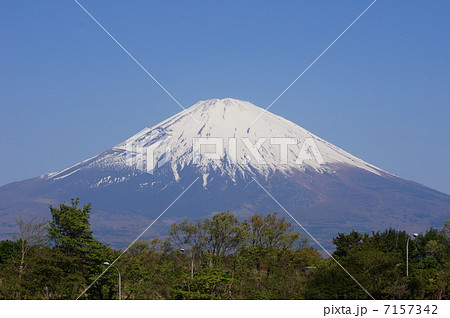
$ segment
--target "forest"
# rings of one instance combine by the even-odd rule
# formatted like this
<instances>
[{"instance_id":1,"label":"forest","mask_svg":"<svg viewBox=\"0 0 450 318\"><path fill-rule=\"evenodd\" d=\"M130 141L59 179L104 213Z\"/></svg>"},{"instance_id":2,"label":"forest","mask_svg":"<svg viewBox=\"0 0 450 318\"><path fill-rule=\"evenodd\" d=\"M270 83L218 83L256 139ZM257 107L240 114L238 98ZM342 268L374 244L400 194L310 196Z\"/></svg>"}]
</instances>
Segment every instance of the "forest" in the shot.
<instances>
[{"instance_id":1,"label":"forest","mask_svg":"<svg viewBox=\"0 0 450 318\"><path fill-rule=\"evenodd\" d=\"M138 240L123 250L114 249L96 239L89 221L92 208L90 204L79 208L79 199L73 199L70 204L61 204L57 207L50 206L51 217L48 221L35 217L17 220L19 232L10 239L0 241L0 299L109 299L119 299L118 272L121 274L121 299L129 300L138 299L220 299L377 299L449 299L450 261L450 220L445 221L441 229L430 229L415 236L393 229L368 233L337 233L333 241L335 249L329 256L302 233L295 231L294 226L279 214L255 215L243 220L228 212L217 213L210 218L183 221L171 225L166 237L149 240Z\"/></svg>"}]
</instances>

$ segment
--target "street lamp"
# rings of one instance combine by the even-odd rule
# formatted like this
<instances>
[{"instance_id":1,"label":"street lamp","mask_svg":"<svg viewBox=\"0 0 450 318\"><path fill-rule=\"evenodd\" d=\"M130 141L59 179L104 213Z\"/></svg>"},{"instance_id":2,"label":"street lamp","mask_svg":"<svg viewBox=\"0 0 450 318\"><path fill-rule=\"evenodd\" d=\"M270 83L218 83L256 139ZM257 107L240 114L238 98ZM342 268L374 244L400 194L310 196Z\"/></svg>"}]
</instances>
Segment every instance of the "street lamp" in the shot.
<instances>
[{"instance_id":1,"label":"street lamp","mask_svg":"<svg viewBox=\"0 0 450 318\"><path fill-rule=\"evenodd\" d=\"M406 249L406 276L409 276L409 242L412 237L416 237L419 235L416 233L412 233L414 234L409 235L407 240Z\"/></svg>"},{"instance_id":2,"label":"street lamp","mask_svg":"<svg viewBox=\"0 0 450 318\"><path fill-rule=\"evenodd\" d=\"M118 279L119 287L118 291L119 291L118 295L118 299L121 300L121 274L119 270L115 265L111 264L108 262L104 262L103 264L107 266L111 266L115 268L117 270L118 274Z\"/></svg>"},{"instance_id":3,"label":"street lamp","mask_svg":"<svg viewBox=\"0 0 450 318\"><path fill-rule=\"evenodd\" d=\"M193 278L194 268L194 255L192 249L191 251L191 278ZM182 248L179 250L183 253L185 253L186 252L184 248Z\"/></svg>"}]
</instances>

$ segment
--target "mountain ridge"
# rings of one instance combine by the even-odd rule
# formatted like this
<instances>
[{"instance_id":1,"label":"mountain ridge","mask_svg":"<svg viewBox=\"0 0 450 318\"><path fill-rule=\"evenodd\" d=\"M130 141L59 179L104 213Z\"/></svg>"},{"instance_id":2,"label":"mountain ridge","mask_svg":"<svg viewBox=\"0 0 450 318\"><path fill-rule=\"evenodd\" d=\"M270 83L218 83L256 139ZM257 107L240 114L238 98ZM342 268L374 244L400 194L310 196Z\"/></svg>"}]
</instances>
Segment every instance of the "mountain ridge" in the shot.
<instances>
[{"instance_id":1,"label":"mountain ridge","mask_svg":"<svg viewBox=\"0 0 450 318\"><path fill-rule=\"evenodd\" d=\"M20 215L38 214L48 216L48 205L69 202L71 198L81 198L82 202L93 203L92 226L100 238L118 248L132 240L196 179L201 178L167 212L150 230L147 237L164 235L170 223L185 218L199 218L227 210L243 217L255 213L285 212L252 180L257 180L300 222L327 247L331 248L331 239L337 232L383 230L386 226L419 232L431 226L439 227L450 214L450 196L414 182L403 179L368 163L317 136L288 120L268 112L250 103L233 99L214 99L200 102L152 127L144 129L114 147L65 169L0 187L0 236L4 237L16 231L15 219ZM249 127L252 121L260 115L259 120ZM199 120L199 126L188 114Z\"/></svg>"},{"instance_id":2,"label":"mountain ridge","mask_svg":"<svg viewBox=\"0 0 450 318\"><path fill-rule=\"evenodd\" d=\"M319 151L324 163L343 162L356 165L375 173L389 173L368 163L329 143L292 122L247 102L228 98L202 101L150 128L146 128L121 143L102 153L61 171L43 176L46 177L63 178L62 173L76 166L96 158L113 165L123 166L134 163L138 167L144 168L148 161L147 151L150 147L154 157L161 157L168 156L166 149L170 147L170 161L174 177L178 179L178 169L193 163L193 138L223 138L217 142L223 146L223 152L221 158L225 162L212 161L206 156L200 156L198 164L206 174L213 169L224 169L224 162L228 164L226 172L234 176L236 172L252 171L246 166L251 165L261 173L268 173L274 170L286 171L290 168L301 169L304 164L319 169L320 165L317 157ZM316 160L306 160L300 164L295 164L302 149L297 140L306 141L317 145L316 153L311 155ZM270 145L272 141L281 147L282 142L286 148L288 158L279 158L275 145ZM236 152L234 160L230 160L231 146L232 141ZM254 125L249 124L262 113L262 115ZM191 118L200 118L200 126ZM258 140L263 140L261 144L257 144ZM116 158L111 159L111 152ZM104 158L99 157L104 154ZM258 149L254 148L259 145Z\"/></svg>"}]
</instances>

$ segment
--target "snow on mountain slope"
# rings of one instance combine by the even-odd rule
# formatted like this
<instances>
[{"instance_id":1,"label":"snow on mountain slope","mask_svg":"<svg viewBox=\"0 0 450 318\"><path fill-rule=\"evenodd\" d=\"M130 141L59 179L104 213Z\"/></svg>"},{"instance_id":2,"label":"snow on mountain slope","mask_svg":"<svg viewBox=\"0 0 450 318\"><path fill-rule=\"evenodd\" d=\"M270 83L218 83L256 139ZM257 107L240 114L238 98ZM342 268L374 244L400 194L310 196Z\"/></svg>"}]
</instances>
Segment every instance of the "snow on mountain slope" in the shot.
<instances>
[{"instance_id":1,"label":"snow on mountain slope","mask_svg":"<svg viewBox=\"0 0 450 318\"><path fill-rule=\"evenodd\" d=\"M180 171L187 166L194 166L203 176L204 186L207 182L208 174L213 171L222 175L227 175L234 181L237 174L256 173L266 176L275 171L287 173L293 170L302 170L309 167L319 172L328 171L332 172L336 164L344 164L358 167L379 175L388 173L373 166L318 137L294 123L267 111L252 125L251 124L264 110L246 101L227 98L201 101L187 109L150 128L144 129L120 144L98 155L59 172L41 176L46 179L60 180L80 171L94 168L119 170L132 167L141 172L153 173L162 166L169 165L174 178L178 181ZM114 180L104 180L100 182L123 182L132 176L128 175Z\"/></svg>"},{"instance_id":2,"label":"snow on mountain slope","mask_svg":"<svg viewBox=\"0 0 450 318\"><path fill-rule=\"evenodd\" d=\"M48 217L48 206L78 198L93 203L92 226L99 238L119 248L127 244L170 205L170 212L151 229L148 239L165 235L170 224L188 218L192 220L212 215L217 212L230 211L240 217L247 217L255 213L265 214L282 210L252 178L257 180L296 218L302 222L314 236L332 248L331 240L338 232L382 230L391 227L412 232L424 231L431 226L439 228L450 213L450 196L410 181L401 179L373 166L316 136L299 126L267 111L252 126L251 124L264 110L247 102L232 99L214 100L200 102L151 128L146 128L118 145L102 153L61 171L6 185L0 188L0 239L5 239L15 232L17 215L42 215ZM197 177L201 177L179 201L174 201ZM190 116L194 117L200 124L196 123Z\"/></svg>"}]
</instances>

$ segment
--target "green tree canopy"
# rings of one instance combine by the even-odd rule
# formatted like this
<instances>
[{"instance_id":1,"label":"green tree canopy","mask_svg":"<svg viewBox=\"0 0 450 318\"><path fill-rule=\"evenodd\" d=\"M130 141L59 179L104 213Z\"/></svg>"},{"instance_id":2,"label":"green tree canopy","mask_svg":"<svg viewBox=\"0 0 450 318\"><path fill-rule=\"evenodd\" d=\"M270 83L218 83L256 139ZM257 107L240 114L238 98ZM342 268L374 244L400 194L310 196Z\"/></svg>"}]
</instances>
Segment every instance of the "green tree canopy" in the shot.
<instances>
[{"instance_id":1,"label":"green tree canopy","mask_svg":"<svg viewBox=\"0 0 450 318\"><path fill-rule=\"evenodd\" d=\"M55 247L60 249L68 254L79 254L80 252L84 252L87 246L94 241L93 236L93 232L90 228L89 217L90 219L91 204L85 205L82 209L78 208L79 199L71 199L71 205L61 204L58 209L50 205L52 220L49 224L48 233L49 238L53 243Z\"/></svg>"}]
</instances>

